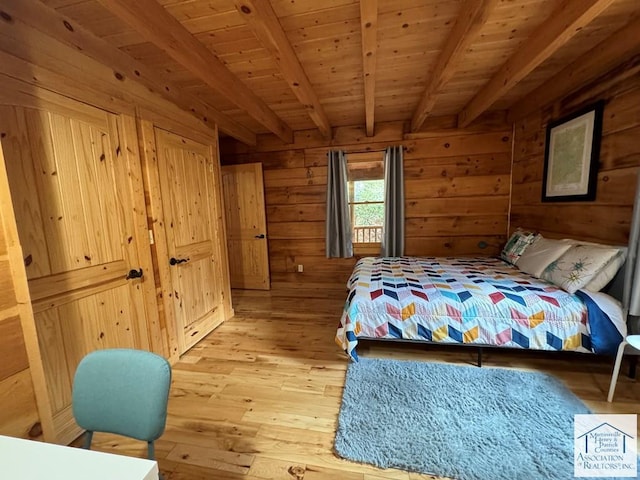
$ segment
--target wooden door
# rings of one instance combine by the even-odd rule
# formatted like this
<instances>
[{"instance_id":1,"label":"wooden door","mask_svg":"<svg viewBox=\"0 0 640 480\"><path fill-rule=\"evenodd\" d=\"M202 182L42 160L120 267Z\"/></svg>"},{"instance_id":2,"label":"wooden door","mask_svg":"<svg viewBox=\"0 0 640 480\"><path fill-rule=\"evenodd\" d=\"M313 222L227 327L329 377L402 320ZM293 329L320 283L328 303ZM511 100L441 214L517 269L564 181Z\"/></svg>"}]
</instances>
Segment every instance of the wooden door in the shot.
<instances>
[{"instance_id":1,"label":"wooden door","mask_svg":"<svg viewBox=\"0 0 640 480\"><path fill-rule=\"evenodd\" d=\"M176 324L179 354L185 352L224 321L225 315L223 307L226 269L222 262L227 262L220 248L221 240L224 236L220 228L215 172L211 147L156 128L155 132L162 202L163 207L167 257L157 259L169 266L171 282L171 295Z\"/></svg>"},{"instance_id":2,"label":"wooden door","mask_svg":"<svg viewBox=\"0 0 640 480\"><path fill-rule=\"evenodd\" d=\"M27 438L33 431L33 426L39 421L32 380L32 368L30 368L24 336L26 332L33 331L33 319L22 252L20 245L2 148L0 143L0 270L3 274L0 278L0 353L2 360L0 364L0 428L2 435Z\"/></svg>"},{"instance_id":3,"label":"wooden door","mask_svg":"<svg viewBox=\"0 0 640 480\"><path fill-rule=\"evenodd\" d=\"M145 294L151 294L150 301L154 301L153 282L139 161L135 136L135 119L119 116L61 97L55 102L37 109L0 105L0 129L17 224L27 274L39 349L31 348L30 361L41 361L44 382L34 382L46 440L68 443L80 433L71 413L71 389L76 366L85 354L97 349L119 347L149 349L148 320L154 313L145 306Z\"/></svg>"},{"instance_id":4,"label":"wooden door","mask_svg":"<svg viewBox=\"0 0 640 480\"><path fill-rule=\"evenodd\" d=\"M258 163L227 166L222 167L224 197L231 284L232 288L269 290L270 286L270 280L263 181L262 164Z\"/></svg>"}]
</instances>

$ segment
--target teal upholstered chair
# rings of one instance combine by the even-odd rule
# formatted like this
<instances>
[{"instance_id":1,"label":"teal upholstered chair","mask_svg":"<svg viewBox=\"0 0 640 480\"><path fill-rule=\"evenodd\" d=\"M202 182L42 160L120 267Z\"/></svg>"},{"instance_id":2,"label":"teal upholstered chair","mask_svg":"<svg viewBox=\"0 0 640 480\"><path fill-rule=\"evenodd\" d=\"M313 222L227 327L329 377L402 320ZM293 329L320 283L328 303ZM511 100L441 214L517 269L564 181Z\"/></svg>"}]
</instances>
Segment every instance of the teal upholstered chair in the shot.
<instances>
[{"instance_id":1,"label":"teal upholstered chair","mask_svg":"<svg viewBox=\"0 0 640 480\"><path fill-rule=\"evenodd\" d=\"M167 360L160 356L146 351L126 349L106 349L92 352L83 358L76 371L73 384L72 403L73 414L79 426L86 429L85 448L90 449L94 431L119 434L148 442L148 458L155 460L154 441L161 436L165 429L169 391L171 380L171 367Z\"/></svg>"}]
</instances>

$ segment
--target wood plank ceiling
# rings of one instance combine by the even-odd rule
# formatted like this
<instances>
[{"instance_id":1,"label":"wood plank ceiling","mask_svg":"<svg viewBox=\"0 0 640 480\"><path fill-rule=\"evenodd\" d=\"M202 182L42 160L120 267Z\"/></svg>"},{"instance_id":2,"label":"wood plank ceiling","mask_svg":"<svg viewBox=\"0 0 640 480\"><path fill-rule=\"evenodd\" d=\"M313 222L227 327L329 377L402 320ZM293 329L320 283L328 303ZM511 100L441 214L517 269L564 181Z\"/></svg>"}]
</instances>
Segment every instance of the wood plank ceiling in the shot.
<instances>
[{"instance_id":1,"label":"wood plank ceiling","mask_svg":"<svg viewBox=\"0 0 640 480\"><path fill-rule=\"evenodd\" d=\"M378 122L405 121L407 130L418 131L430 116L458 115L458 124L465 127L485 112L504 109L521 116L541 101L554 99L576 87L580 79L573 78L572 71L580 71L583 79L592 80L609 68L640 54L640 2L636 0L177 0L42 0L48 6L135 59L184 94L212 109L221 118L220 129L225 133L252 144L252 134L272 133L285 141L291 141L292 131L318 129L326 138L331 136L331 128L350 125L365 126L370 136ZM608 56L600 55L601 69L589 59L603 50ZM528 96L534 92L536 103Z\"/></svg>"}]
</instances>

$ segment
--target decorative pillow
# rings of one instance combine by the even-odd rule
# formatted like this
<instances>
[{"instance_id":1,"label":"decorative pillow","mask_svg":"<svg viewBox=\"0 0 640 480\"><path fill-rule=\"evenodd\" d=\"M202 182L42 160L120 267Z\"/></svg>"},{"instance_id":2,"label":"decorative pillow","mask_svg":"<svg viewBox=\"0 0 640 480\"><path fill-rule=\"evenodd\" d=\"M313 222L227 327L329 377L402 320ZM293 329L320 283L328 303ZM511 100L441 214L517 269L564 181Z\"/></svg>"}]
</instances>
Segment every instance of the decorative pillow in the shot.
<instances>
[{"instance_id":1,"label":"decorative pillow","mask_svg":"<svg viewBox=\"0 0 640 480\"><path fill-rule=\"evenodd\" d=\"M570 247L564 254L555 261L546 267L542 276L543 279L550 281L570 293L575 293L576 290L582 289L607 266L610 261L620 254L620 249L616 248L605 248L598 246L594 246L583 244L579 244Z\"/></svg>"},{"instance_id":2,"label":"decorative pillow","mask_svg":"<svg viewBox=\"0 0 640 480\"><path fill-rule=\"evenodd\" d=\"M522 230L519 227L512 235L505 245L500 256L502 260L515 265L522 254L531 243L535 240L537 235L534 233Z\"/></svg>"},{"instance_id":3,"label":"decorative pillow","mask_svg":"<svg viewBox=\"0 0 640 480\"><path fill-rule=\"evenodd\" d=\"M535 277L540 278L544 270L551 264L557 260L573 246L569 243L559 240L545 238L538 234L538 238L530 245L520 257L517 264L519 269Z\"/></svg>"},{"instance_id":4,"label":"decorative pillow","mask_svg":"<svg viewBox=\"0 0 640 480\"><path fill-rule=\"evenodd\" d=\"M624 264L627 254L628 248L624 246L615 246L579 240L569 239L563 239L563 241L577 245L586 245L604 248L614 248L619 251L618 255L614 256L601 271L600 271L582 288L591 292L598 292L608 285L613 279Z\"/></svg>"}]
</instances>

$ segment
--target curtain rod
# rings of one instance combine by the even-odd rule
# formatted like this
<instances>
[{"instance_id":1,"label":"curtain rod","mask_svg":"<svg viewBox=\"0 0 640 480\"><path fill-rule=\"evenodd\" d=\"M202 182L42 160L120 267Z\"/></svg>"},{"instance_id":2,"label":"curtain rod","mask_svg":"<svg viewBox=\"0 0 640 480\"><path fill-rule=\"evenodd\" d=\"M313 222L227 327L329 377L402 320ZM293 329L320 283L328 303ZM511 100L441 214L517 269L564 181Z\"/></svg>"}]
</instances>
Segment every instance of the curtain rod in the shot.
<instances>
[{"instance_id":1,"label":"curtain rod","mask_svg":"<svg viewBox=\"0 0 640 480\"><path fill-rule=\"evenodd\" d=\"M387 148L384 148L380 149L374 149L354 150L349 151L345 150L344 153L347 154L371 153L384 152L385 152ZM402 148L404 152L405 151L408 150L406 149L408 148L403 146Z\"/></svg>"},{"instance_id":2,"label":"curtain rod","mask_svg":"<svg viewBox=\"0 0 640 480\"><path fill-rule=\"evenodd\" d=\"M361 150L345 151L346 154L366 153L370 153L383 152L387 150L385 149L378 149L368 150L364 149L366 150Z\"/></svg>"}]
</instances>

